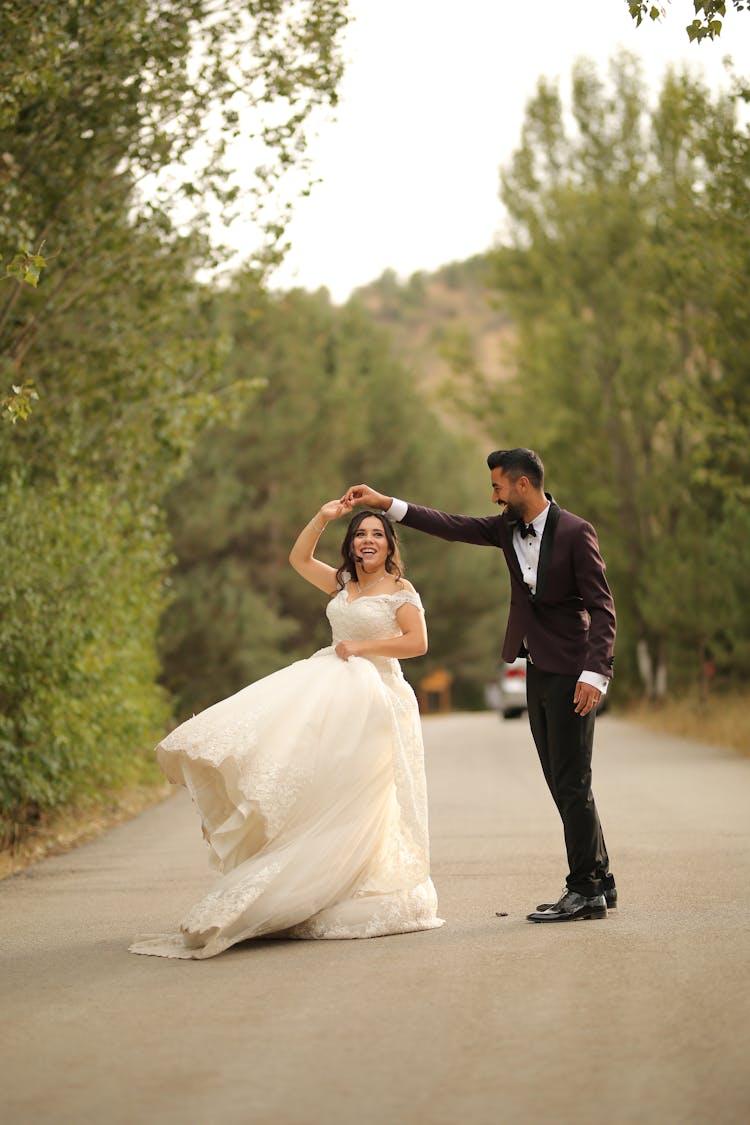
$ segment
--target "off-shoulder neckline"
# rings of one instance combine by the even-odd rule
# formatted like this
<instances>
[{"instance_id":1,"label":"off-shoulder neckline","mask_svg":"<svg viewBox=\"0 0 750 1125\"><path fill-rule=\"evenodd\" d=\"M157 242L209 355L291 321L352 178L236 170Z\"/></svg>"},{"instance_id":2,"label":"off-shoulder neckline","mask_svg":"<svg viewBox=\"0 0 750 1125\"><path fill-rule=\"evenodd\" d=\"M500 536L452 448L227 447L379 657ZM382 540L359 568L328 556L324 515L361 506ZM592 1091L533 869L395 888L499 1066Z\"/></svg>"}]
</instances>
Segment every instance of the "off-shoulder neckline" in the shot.
<instances>
[{"instance_id":1,"label":"off-shoulder neckline","mask_svg":"<svg viewBox=\"0 0 750 1125\"><path fill-rule=\"evenodd\" d=\"M375 600L383 598L390 598L401 595L405 595L409 597L418 597L415 591L407 590L397 590L390 593L382 594L361 594L351 600L348 595L346 587L352 582L351 578L339 592L345 595L346 604L350 605L360 600Z\"/></svg>"}]
</instances>

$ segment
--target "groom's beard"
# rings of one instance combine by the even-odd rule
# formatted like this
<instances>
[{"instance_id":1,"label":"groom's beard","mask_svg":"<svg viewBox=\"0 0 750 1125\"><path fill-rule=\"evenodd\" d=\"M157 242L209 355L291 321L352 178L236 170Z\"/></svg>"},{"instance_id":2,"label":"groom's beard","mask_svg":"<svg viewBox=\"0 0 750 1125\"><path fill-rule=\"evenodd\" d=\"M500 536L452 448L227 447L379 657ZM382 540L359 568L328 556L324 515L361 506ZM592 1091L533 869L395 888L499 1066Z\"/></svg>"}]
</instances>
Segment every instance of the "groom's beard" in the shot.
<instances>
[{"instance_id":1,"label":"groom's beard","mask_svg":"<svg viewBox=\"0 0 750 1125\"><path fill-rule=\"evenodd\" d=\"M521 513L510 503L502 501L498 501L499 505L502 509L502 514L506 515L510 521L516 521L522 518Z\"/></svg>"}]
</instances>

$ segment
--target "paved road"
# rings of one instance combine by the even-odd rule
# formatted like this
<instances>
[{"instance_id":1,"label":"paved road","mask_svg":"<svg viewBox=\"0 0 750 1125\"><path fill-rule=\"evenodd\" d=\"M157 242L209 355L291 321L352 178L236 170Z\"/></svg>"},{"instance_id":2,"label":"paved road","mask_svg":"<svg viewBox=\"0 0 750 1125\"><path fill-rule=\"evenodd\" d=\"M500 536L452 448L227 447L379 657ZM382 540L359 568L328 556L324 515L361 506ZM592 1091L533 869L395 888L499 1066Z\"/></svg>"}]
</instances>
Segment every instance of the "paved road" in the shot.
<instances>
[{"instance_id":1,"label":"paved road","mask_svg":"<svg viewBox=\"0 0 750 1125\"><path fill-rule=\"evenodd\" d=\"M623 905L604 922L538 927L523 921L528 909L560 888L562 871L562 835L539 775L526 724L485 714L429 718L425 723L432 815L433 871L447 925L438 931L358 942L251 942L204 963L129 956L124 950L132 933L168 929L211 880L192 807L179 795L67 856L52 858L0 884L0 1119L13 1125L215 1125L533 1125L537 1122L746 1125L750 1109L750 762L727 751L655 736L608 715L599 721L595 785Z\"/></svg>"}]
</instances>

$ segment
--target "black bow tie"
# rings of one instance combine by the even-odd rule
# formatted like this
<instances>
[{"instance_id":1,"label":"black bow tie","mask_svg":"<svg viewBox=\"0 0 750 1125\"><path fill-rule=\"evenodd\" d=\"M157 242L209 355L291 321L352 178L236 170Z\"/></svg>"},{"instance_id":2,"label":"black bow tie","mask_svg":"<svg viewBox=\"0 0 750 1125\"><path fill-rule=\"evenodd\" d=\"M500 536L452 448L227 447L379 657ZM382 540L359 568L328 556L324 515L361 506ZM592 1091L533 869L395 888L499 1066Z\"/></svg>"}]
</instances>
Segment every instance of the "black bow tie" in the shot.
<instances>
[{"instance_id":1,"label":"black bow tie","mask_svg":"<svg viewBox=\"0 0 750 1125\"><path fill-rule=\"evenodd\" d=\"M536 537L536 532L532 523L527 525L524 521L519 519L516 526L521 537L525 539L527 536Z\"/></svg>"}]
</instances>

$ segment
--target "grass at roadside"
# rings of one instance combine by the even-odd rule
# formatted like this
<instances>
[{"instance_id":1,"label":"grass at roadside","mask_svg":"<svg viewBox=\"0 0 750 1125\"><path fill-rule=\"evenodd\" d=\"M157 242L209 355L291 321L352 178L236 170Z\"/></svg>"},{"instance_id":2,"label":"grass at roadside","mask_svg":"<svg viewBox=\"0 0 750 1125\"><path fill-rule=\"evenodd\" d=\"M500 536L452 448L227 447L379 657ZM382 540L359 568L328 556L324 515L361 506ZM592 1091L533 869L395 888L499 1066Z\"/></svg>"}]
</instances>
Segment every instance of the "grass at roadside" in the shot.
<instances>
[{"instance_id":1,"label":"grass at roadside","mask_svg":"<svg viewBox=\"0 0 750 1125\"><path fill-rule=\"evenodd\" d=\"M167 797L173 788L163 780L153 784L139 784L104 796L97 802L67 809L47 816L42 823L36 825L24 839L12 848L0 850L0 880L28 867L50 855L61 854L96 837L105 831L131 818Z\"/></svg>"},{"instance_id":2,"label":"grass at roadside","mask_svg":"<svg viewBox=\"0 0 750 1125\"><path fill-rule=\"evenodd\" d=\"M640 702L629 707L626 712L628 718L654 730L710 744L728 747L750 757L750 692L737 692L729 694L715 693L702 702L697 695L656 704Z\"/></svg>"}]
</instances>

